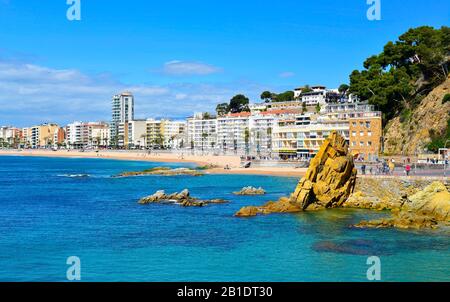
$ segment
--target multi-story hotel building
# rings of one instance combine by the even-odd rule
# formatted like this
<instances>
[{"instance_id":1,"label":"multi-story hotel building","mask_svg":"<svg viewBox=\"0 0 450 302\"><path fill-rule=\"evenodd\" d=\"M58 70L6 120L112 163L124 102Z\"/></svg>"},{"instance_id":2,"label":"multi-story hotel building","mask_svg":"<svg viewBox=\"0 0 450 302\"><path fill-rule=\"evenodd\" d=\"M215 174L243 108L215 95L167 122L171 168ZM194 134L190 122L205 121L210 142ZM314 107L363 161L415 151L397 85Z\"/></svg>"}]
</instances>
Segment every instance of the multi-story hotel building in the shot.
<instances>
[{"instance_id":1,"label":"multi-story hotel building","mask_svg":"<svg viewBox=\"0 0 450 302\"><path fill-rule=\"evenodd\" d=\"M142 148L146 146L147 134L147 120L132 120L134 121L129 121L125 123L119 123L119 146L123 146L129 148Z\"/></svg>"},{"instance_id":2,"label":"multi-story hotel building","mask_svg":"<svg viewBox=\"0 0 450 302\"><path fill-rule=\"evenodd\" d=\"M66 128L66 142L69 148L77 149L81 149L87 147L91 141L92 137L90 131L89 125L90 124L78 121L67 125Z\"/></svg>"},{"instance_id":3,"label":"multi-story hotel building","mask_svg":"<svg viewBox=\"0 0 450 302\"><path fill-rule=\"evenodd\" d=\"M186 122L182 121L177 121L163 120L161 124L161 130L164 140L163 144L165 148L174 149L178 149L182 148L186 146L187 138L187 126Z\"/></svg>"},{"instance_id":4,"label":"multi-story hotel building","mask_svg":"<svg viewBox=\"0 0 450 302\"><path fill-rule=\"evenodd\" d=\"M115 141L117 144L119 140L119 125L120 123L124 124L130 121L134 120L134 96L129 92L124 92L120 94L113 96L112 101L112 118L110 126L111 135L110 133L110 139ZM118 144L123 147L123 144Z\"/></svg>"},{"instance_id":5,"label":"multi-story hotel building","mask_svg":"<svg viewBox=\"0 0 450 302\"><path fill-rule=\"evenodd\" d=\"M258 114L252 114L249 119L250 139L250 153L258 155L269 155L272 151L272 136L274 125L277 117L269 112L262 112Z\"/></svg>"},{"instance_id":6,"label":"multi-story hotel building","mask_svg":"<svg viewBox=\"0 0 450 302\"><path fill-rule=\"evenodd\" d=\"M363 103L355 103L353 104L328 104L320 114L314 114L310 113L301 115L285 117L278 120L275 124L273 133L274 149L274 153L285 159L292 158L308 159L315 155L324 141L334 129L347 140L352 152L361 156L365 156L365 159L372 160L376 159L379 152L381 137L381 113L373 110L373 106Z\"/></svg>"},{"instance_id":7,"label":"multi-story hotel building","mask_svg":"<svg viewBox=\"0 0 450 302\"><path fill-rule=\"evenodd\" d=\"M164 138L162 130L162 120L148 119L146 122L146 143L148 148L162 148L164 143Z\"/></svg>"},{"instance_id":8,"label":"multi-story hotel building","mask_svg":"<svg viewBox=\"0 0 450 302\"><path fill-rule=\"evenodd\" d=\"M249 118L252 114L249 112L244 112L240 113L229 114L223 117L217 118L217 143L219 148L224 152L233 152L237 153L238 151L249 150L250 148L250 139Z\"/></svg>"},{"instance_id":9,"label":"multi-story hotel building","mask_svg":"<svg viewBox=\"0 0 450 302\"><path fill-rule=\"evenodd\" d=\"M4 127L0 127L0 142L8 144L17 146L19 145L23 135L22 134L22 129L17 128L8 126L2 126Z\"/></svg>"},{"instance_id":10,"label":"multi-story hotel building","mask_svg":"<svg viewBox=\"0 0 450 302\"><path fill-rule=\"evenodd\" d=\"M95 147L100 147L104 148L109 146L110 140L110 128L108 123L104 122L96 122L92 123L89 123L90 131L92 146Z\"/></svg>"},{"instance_id":11,"label":"multi-story hotel building","mask_svg":"<svg viewBox=\"0 0 450 302\"><path fill-rule=\"evenodd\" d=\"M65 141L66 137L66 132L64 128L60 127L56 128L58 129L55 129L53 137L53 147L57 148L58 147L62 145Z\"/></svg>"},{"instance_id":12,"label":"multi-story hotel building","mask_svg":"<svg viewBox=\"0 0 450 302\"><path fill-rule=\"evenodd\" d=\"M201 113L196 113L193 117L189 118L187 122L187 138L188 148L196 150L214 150L217 144L217 119L208 117Z\"/></svg>"},{"instance_id":13,"label":"multi-story hotel building","mask_svg":"<svg viewBox=\"0 0 450 302\"><path fill-rule=\"evenodd\" d=\"M80 149L88 147L104 147L108 146L109 138L109 125L104 122L74 122L66 126L66 143L69 148Z\"/></svg>"},{"instance_id":14,"label":"multi-story hotel building","mask_svg":"<svg viewBox=\"0 0 450 302\"><path fill-rule=\"evenodd\" d=\"M29 147L33 148L37 148L48 147L53 146L54 142L54 135L55 131L60 127L55 124L43 124L38 126L34 126L27 129L27 142Z\"/></svg>"},{"instance_id":15,"label":"multi-story hotel building","mask_svg":"<svg viewBox=\"0 0 450 302\"><path fill-rule=\"evenodd\" d=\"M382 152L381 148L382 132L382 118L380 112L362 112L364 113L359 113L349 119L350 144L350 148L355 156L357 155L360 159L368 161L373 161L377 159L380 152Z\"/></svg>"}]
</instances>

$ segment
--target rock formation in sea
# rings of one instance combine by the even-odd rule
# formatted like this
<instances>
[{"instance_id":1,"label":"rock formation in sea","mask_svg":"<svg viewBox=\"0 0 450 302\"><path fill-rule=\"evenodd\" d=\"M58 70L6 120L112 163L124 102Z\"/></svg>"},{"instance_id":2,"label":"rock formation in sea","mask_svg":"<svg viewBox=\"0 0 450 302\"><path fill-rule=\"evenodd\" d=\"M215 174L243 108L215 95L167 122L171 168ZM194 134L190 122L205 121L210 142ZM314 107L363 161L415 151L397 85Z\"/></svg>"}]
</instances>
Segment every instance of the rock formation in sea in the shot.
<instances>
[{"instance_id":1,"label":"rock formation in sea","mask_svg":"<svg viewBox=\"0 0 450 302\"><path fill-rule=\"evenodd\" d=\"M408 229L411 228L417 229L422 228L436 228L440 226L450 226L450 194L446 186L440 182L433 182L425 188L410 196L406 197L402 205L398 208L392 209L392 217L370 221L362 221L354 227L364 228L368 227L381 228L392 227Z\"/></svg>"},{"instance_id":2,"label":"rock formation in sea","mask_svg":"<svg viewBox=\"0 0 450 302\"><path fill-rule=\"evenodd\" d=\"M305 176L300 181L295 191L291 197L291 202L306 210L310 204L314 203L325 208L337 207L347 200L355 187L357 171L354 165L353 157L349 153L348 145L343 137L336 132L334 130L327 139L323 143L318 153L312 160Z\"/></svg>"},{"instance_id":3,"label":"rock formation in sea","mask_svg":"<svg viewBox=\"0 0 450 302\"><path fill-rule=\"evenodd\" d=\"M266 194L266 191L261 187L257 188L250 186L246 187L243 187L240 191L236 192L233 192L234 195L262 195Z\"/></svg>"},{"instance_id":4,"label":"rock formation in sea","mask_svg":"<svg viewBox=\"0 0 450 302\"><path fill-rule=\"evenodd\" d=\"M323 143L318 153L312 160L305 176L301 179L294 192L289 198L282 198L276 202L270 202L260 207L244 207L234 215L240 217L247 217L259 214L298 212L304 210L315 210L323 208L332 208L341 206L347 199L353 191L356 181L357 170L354 165L353 157L349 153L348 145L343 137L334 130L327 139Z\"/></svg>"},{"instance_id":5,"label":"rock formation in sea","mask_svg":"<svg viewBox=\"0 0 450 302\"><path fill-rule=\"evenodd\" d=\"M154 167L156 168L152 168L145 170L141 171L123 172L115 176L116 177L128 177L141 176L150 175L171 176L183 175L196 176L200 176L204 175L204 173L200 171L195 169L185 168L177 168L173 169L168 167Z\"/></svg>"},{"instance_id":6,"label":"rock formation in sea","mask_svg":"<svg viewBox=\"0 0 450 302\"><path fill-rule=\"evenodd\" d=\"M204 200L200 200L196 198L190 196L190 192L186 189L179 193L177 192L171 194L167 194L162 190L158 191L152 195L140 199L138 203L142 205L145 205L153 203L168 204L176 204L185 207L202 207L206 205L213 204L220 204L227 203L227 201L220 199Z\"/></svg>"}]
</instances>

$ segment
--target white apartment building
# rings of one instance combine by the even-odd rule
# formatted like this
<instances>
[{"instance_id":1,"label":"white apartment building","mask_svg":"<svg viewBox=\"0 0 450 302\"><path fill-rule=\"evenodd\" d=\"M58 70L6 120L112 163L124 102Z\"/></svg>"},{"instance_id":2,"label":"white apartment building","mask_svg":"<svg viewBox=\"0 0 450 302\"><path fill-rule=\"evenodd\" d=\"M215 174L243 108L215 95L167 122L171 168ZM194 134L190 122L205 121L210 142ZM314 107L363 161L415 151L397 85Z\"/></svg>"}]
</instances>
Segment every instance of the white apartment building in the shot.
<instances>
[{"instance_id":1,"label":"white apartment building","mask_svg":"<svg viewBox=\"0 0 450 302\"><path fill-rule=\"evenodd\" d=\"M230 152L236 153L240 151L249 152L250 146L250 133L249 120L251 113L249 112L243 112L241 113L231 114L221 117L217 119L217 143L219 148L225 153Z\"/></svg>"},{"instance_id":2,"label":"white apartment building","mask_svg":"<svg viewBox=\"0 0 450 302\"><path fill-rule=\"evenodd\" d=\"M87 147L91 143L92 137L90 134L90 131L88 123L77 121L66 126L66 143L69 148L78 149Z\"/></svg>"},{"instance_id":3,"label":"white apartment building","mask_svg":"<svg viewBox=\"0 0 450 302\"><path fill-rule=\"evenodd\" d=\"M217 144L217 119L205 118L202 113L196 113L194 117L187 119L187 147L194 150L214 150Z\"/></svg>"},{"instance_id":4,"label":"white apartment building","mask_svg":"<svg viewBox=\"0 0 450 302\"><path fill-rule=\"evenodd\" d=\"M111 140L118 140L119 123L123 123L124 124L130 121L134 120L134 97L131 92L123 92L123 93L113 96L112 101L112 118L110 126L111 133L110 136ZM123 145L118 144L122 147Z\"/></svg>"},{"instance_id":5,"label":"white apartment building","mask_svg":"<svg viewBox=\"0 0 450 302\"><path fill-rule=\"evenodd\" d=\"M108 123L104 122L101 122L97 123L89 123L91 131L90 135L92 136L92 145L95 147L108 147L110 142L110 127Z\"/></svg>"},{"instance_id":6,"label":"white apartment building","mask_svg":"<svg viewBox=\"0 0 450 302\"><path fill-rule=\"evenodd\" d=\"M322 86L315 86L311 87L312 91L311 92L301 93L301 98L302 102L306 104L308 106L313 106L318 104L321 105L326 104L326 100L327 92L326 87Z\"/></svg>"},{"instance_id":7,"label":"white apartment building","mask_svg":"<svg viewBox=\"0 0 450 302\"><path fill-rule=\"evenodd\" d=\"M250 153L260 155L264 154L267 155L271 153L273 144L272 137L273 130L277 117L267 112L263 112L258 114L252 114L249 119L250 139Z\"/></svg>"},{"instance_id":8,"label":"white apartment building","mask_svg":"<svg viewBox=\"0 0 450 302\"><path fill-rule=\"evenodd\" d=\"M142 148L146 146L147 134L147 121L145 120L134 120L128 122L128 132L127 134L128 138L126 144L125 142L125 146L133 147L138 148Z\"/></svg>"},{"instance_id":9,"label":"white apartment building","mask_svg":"<svg viewBox=\"0 0 450 302\"><path fill-rule=\"evenodd\" d=\"M161 131L163 135L164 141L164 147L171 149L179 149L185 147L187 142L187 123L183 121L177 121L163 120L161 126Z\"/></svg>"},{"instance_id":10,"label":"white apartment building","mask_svg":"<svg viewBox=\"0 0 450 302\"><path fill-rule=\"evenodd\" d=\"M324 141L329 135L334 130L344 137L349 145L351 140L350 133L350 120L355 119L360 119L365 117L374 115L378 117L379 113L374 111L374 107L365 103L338 103L334 104L327 104L319 115L311 113L281 118L275 124L273 135L274 147L273 151L281 157L286 159L293 158L307 159L312 157L317 153Z\"/></svg>"},{"instance_id":11,"label":"white apartment building","mask_svg":"<svg viewBox=\"0 0 450 302\"><path fill-rule=\"evenodd\" d=\"M69 148L80 149L88 147L104 147L108 146L109 142L109 125L104 122L84 122L78 121L67 125L65 130L66 132L66 144Z\"/></svg>"},{"instance_id":12,"label":"white apartment building","mask_svg":"<svg viewBox=\"0 0 450 302\"><path fill-rule=\"evenodd\" d=\"M348 120L342 120L332 119L311 114L292 116L278 120L274 129L273 137L274 143L274 152L284 159L294 158L307 159L312 157L317 153L325 139L328 137L331 131L335 130L344 137L348 142L349 136L349 124Z\"/></svg>"},{"instance_id":13,"label":"white apartment building","mask_svg":"<svg viewBox=\"0 0 450 302\"><path fill-rule=\"evenodd\" d=\"M332 131L336 131L349 143L349 120L334 119L322 118L318 118L317 120L313 121L308 125L298 127L297 138L297 158L301 158L305 159L313 157L319 150L325 139L329 136Z\"/></svg>"},{"instance_id":14,"label":"white apartment building","mask_svg":"<svg viewBox=\"0 0 450 302\"><path fill-rule=\"evenodd\" d=\"M22 130L14 127L6 126L2 126L4 127L0 127L0 142L10 144L18 143L20 140L22 136Z\"/></svg>"}]
</instances>

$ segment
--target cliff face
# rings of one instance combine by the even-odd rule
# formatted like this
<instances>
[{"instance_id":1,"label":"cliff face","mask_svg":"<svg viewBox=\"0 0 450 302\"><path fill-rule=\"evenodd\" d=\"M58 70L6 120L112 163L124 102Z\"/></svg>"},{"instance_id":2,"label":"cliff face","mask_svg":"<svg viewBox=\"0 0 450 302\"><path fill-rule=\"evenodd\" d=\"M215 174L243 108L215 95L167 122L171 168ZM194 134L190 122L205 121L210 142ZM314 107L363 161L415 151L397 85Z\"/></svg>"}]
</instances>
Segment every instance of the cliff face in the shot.
<instances>
[{"instance_id":1,"label":"cliff face","mask_svg":"<svg viewBox=\"0 0 450 302\"><path fill-rule=\"evenodd\" d=\"M384 138L384 153L391 155L396 154L409 155L413 155L417 153L422 153L427 144L431 142L431 136L433 132L439 135L446 132L447 122L450 116L450 102L444 103L442 101L445 95L450 93L450 75L444 83L435 88L428 96L424 98L417 108L412 111L411 114L404 117L403 123L400 117L393 118L386 126Z\"/></svg>"}]
</instances>

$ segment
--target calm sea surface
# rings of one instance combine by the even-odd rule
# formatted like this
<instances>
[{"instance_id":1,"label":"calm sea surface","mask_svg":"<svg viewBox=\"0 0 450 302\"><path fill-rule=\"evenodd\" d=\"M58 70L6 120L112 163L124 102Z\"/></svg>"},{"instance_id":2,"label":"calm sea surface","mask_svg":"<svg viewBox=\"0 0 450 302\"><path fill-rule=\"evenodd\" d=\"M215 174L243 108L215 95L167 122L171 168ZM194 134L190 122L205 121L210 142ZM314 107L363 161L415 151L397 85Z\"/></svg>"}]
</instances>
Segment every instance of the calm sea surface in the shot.
<instances>
[{"instance_id":1,"label":"calm sea surface","mask_svg":"<svg viewBox=\"0 0 450 302\"><path fill-rule=\"evenodd\" d=\"M353 229L348 226L368 218L374 218L387 214L357 210L332 210L315 213L276 215L246 219L233 218L233 214L243 206L261 204L289 194L295 187L298 179L260 176L214 175L199 177L180 176L172 177L153 176L130 178L110 178L121 171L140 170L161 165L175 167L191 165L89 159L36 158L0 156L0 281L66 281L67 257L74 256L81 258L81 281L366 281L367 256L377 256L381 259L382 281L450 281L450 239L442 232L386 230L365 230ZM161 205L142 206L137 204L138 199L163 188L167 192L180 191L189 188L193 196L201 198L221 198L229 200L229 204L195 208ZM230 193L248 185L264 187L269 193L265 196L249 197L235 196ZM72 177L86 173L90 177Z\"/></svg>"}]
</instances>

